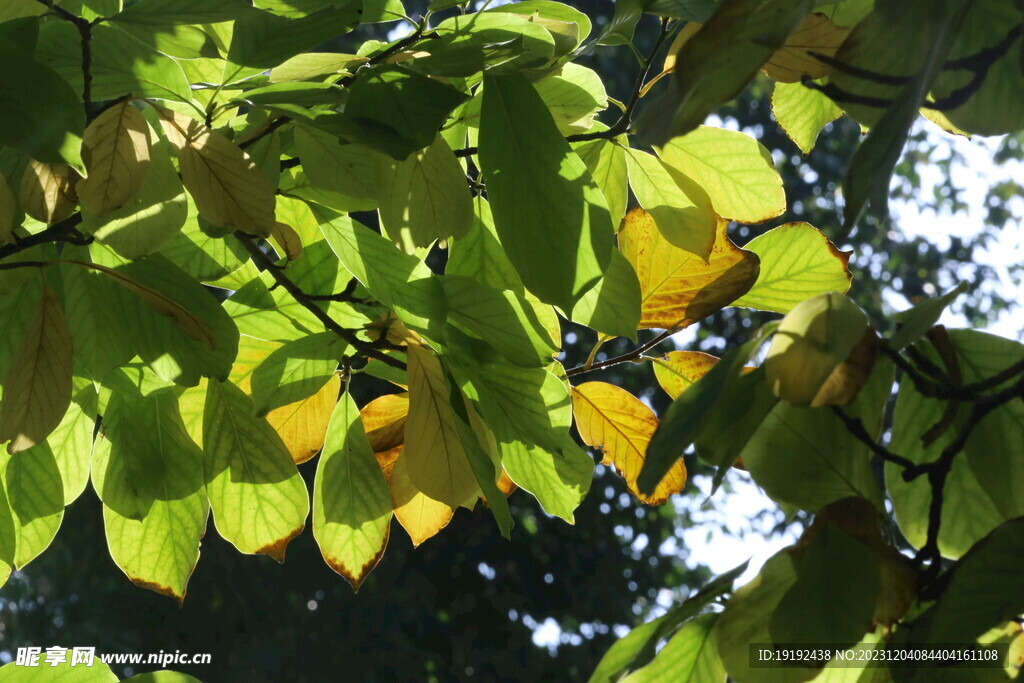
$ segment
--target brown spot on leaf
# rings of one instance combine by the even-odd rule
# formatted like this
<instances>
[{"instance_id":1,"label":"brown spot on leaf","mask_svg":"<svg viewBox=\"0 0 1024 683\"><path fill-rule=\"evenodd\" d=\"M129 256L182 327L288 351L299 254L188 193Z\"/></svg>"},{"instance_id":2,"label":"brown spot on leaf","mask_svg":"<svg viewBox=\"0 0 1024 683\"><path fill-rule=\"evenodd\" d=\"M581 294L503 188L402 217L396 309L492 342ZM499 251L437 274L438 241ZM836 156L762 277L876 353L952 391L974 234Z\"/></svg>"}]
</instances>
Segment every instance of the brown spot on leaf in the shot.
<instances>
[{"instance_id":1,"label":"brown spot on leaf","mask_svg":"<svg viewBox=\"0 0 1024 683\"><path fill-rule=\"evenodd\" d=\"M340 563L334 560L326 554L323 555L326 562L333 570L347 580L352 587L354 593L357 593L362 584L365 579L378 563L384 554L390 537L390 525L388 525L383 543L375 556L360 567L359 571L354 573Z\"/></svg>"},{"instance_id":2,"label":"brown spot on leaf","mask_svg":"<svg viewBox=\"0 0 1024 683\"><path fill-rule=\"evenodd\" d=\"M305 529L304 523L281 539L256 550L256 554L264 554L271 557L280 563L284 562L287 545Z\"/></svg>"}]
</instances>

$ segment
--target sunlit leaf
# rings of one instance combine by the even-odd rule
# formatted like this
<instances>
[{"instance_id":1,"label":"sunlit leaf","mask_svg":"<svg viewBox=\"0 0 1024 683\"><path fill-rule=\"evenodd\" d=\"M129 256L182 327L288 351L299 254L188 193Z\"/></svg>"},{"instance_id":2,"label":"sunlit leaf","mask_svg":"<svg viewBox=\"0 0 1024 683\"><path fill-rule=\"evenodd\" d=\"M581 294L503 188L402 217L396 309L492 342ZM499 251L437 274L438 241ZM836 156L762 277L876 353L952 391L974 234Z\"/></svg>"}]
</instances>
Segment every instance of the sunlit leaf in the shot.
<instances>
[{"instance_id":1,"label":"sunlit leaf","mask_svg":"<svg viewBox=\"0 0 1024 683\"><path fill-rule=\"evenodd\" d=\"M822 54L831 58L849 33L849 29L835 24L825 14L813 13L805 18L789 36L782 47L774 53L764 66L765 73L777 81L787 83L796 83L804 76L814 79L826 76L832 69L810 53Z\"/></svg>"},{"instance_id":2,"label":"sunlit leaf","mask_svg":"<svg viewBox=\"0 0 1024 683\"><path fill-rule=\"evenodd\" d=\"M257 415L262 416L274 409L308 398L320 390L336 372L347 345L334 332L324 332L289 342L273 351L251 374L251 391Z\"/></svg>"},{"instance_id":3,"label":"sunlit leaf","mask_svg":"<svg viewBox=\"0 0 1024 683\"><path fill-rule=\"evenodd\" d=\"M843 111L823 93L800 84L777 83L772 91L771 100L772 111L776 120L785 133L800 149L805 155L810 153L821 130L828 124L841 116Z\"/></svg>"},{"instance_id":4,"label":"sunlit leaf","mask_svg":"<svg viewBox=\"0 0 1024 683\"><path fill-rule=\"evenodd\" d=\"M602 451L604 464L613 466L625 480L631 492L643 502L653 506L663 504L673 494L682 490L686 480L686 469L680 458L650 495L642 494L635 483L646 456L647 446L658 425L658 420L653 411L625 390L603 382L586 382L573 388L573 406L577 427L583 440L589 445Z\"/></svg>"},{"instance_id":5,"label":"sunlit leaf","mask_svg":"<svg viewBox=\"0 0 1024 683\"><path fill-rule=\"evenodd\" d=\"M661 387L670 397L674 399L706 373L716 364L719 358L704 353L692 351L673 351L653 360L653 365L656 378Z\"/></svg>"},{"instance_id":6,"label":"sunlit leaf","mask_svg":"<svg viewBox=\"0 0 1024 683\"><path fill-rule=\"evenodd\" d=\"M62 164L48 164L32 160L26 169L21 182L19 194L19 204L26 214L44 223L53 224L73 214L78 202L76 187L81 177L69 166Z\"/></svg>"},{"instance_id":7,"label":"sunlit leaf","mask_svg":"<svg viewBox=\"0 0 1024 683\"><path fill-rule=\"evenodd\" d=\"M140 190L149 170L150 152L149 127L140 111L126 101L108 108L88 125L83 138L83 159L88 174L76 187L83 208L98 216L104 216L123 205Z\"/></svg>"},{"instance_id":8,"label":"sunlit leaf","mask_svg":"<svg viewBox=\"0 0 1024 683\"><path fill-rule=\"evenodd\" d=\"M291 454L294 462L300 464L309 460L319 452L323 446L330 417L337 400L341 379L335 374L318 392L307 398L272 410L265 417L278 434Z\"/></svg>"}]
</instances>

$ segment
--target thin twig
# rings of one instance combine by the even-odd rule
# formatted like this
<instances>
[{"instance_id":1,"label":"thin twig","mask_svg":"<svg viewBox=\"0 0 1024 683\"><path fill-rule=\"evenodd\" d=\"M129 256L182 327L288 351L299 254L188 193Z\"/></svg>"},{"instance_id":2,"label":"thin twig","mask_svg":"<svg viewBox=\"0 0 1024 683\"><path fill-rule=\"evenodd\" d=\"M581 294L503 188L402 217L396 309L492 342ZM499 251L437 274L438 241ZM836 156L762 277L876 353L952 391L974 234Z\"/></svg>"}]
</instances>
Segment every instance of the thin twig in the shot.
<instances>
[{"instance_id":1,"label":"thin twig","mask_svg":"<svg viewBox=\"0 0 1024 683\"><path fill-rule=\"evenodd\" d=\"M37 233L19 239L14 243L0 246L0 260L41 244L62 242L82 246L90 244L94 238L84 235L75 229L81 221L81 215L77 213Z\"/></svg>"},{"instance_id":2,"label":"thin twig","mask_svg":"<svg viewBox=\"0 0 1024 683\"><path fill-rule=\"evenodd\" d=\"M272 260L259 247L250 235L237 231L233 234L250 254L255 262L269 272L277 284L287 291L294 299L321 321L325 328L343 339L366 356L376 359L392 367L404 370L406 367L404 363L381 352L375 344L363 341L356 336L355 331L342 327L321 308L294 282L280 268L275 268Z\"/></svg>"},{"instance_id":3,"label":"thin twig","mask_svg":"<svg viewBox=\"0 0 1024 683\"><path fill-rule=\"evenodd\" d=\"M884 460L904 468L916 467L916 463L905 457L893 453L882 446L869 434L860 419L850 416L840 406L832 406L832 411L843 423L849 433L870 448L870 450Z\"/></svg>"},{"instance_id":4,"label":"thin twig","mask_svg":"<svg viewBox=\"0 0 1024 683\"><path fill-rule=\"evenodd\" d=\"M648 341L629 352L597 363L575 367L566 371L566 376L570 377L607 368L616 365L627 362L632 362L640 360L644 353L669 337L679 329L670 329L664 331Z\"/></svg>"}]
</instances>

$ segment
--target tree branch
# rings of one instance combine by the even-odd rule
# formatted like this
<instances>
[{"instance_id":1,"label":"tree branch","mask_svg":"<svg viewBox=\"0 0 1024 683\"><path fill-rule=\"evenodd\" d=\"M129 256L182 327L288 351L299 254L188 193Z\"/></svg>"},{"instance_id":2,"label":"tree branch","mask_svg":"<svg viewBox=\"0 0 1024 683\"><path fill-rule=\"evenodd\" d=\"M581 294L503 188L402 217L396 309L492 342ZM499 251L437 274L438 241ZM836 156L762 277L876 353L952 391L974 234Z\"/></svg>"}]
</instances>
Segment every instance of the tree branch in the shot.
<instances>
[{"instance_id":1,"label":"tree branch","mask_svg":"<svg viewBox=\"0 0 1024 683\"><path fill-rule=\"evenodd\" d=\"M37 233L19 239L14 243L0 246L0 260L41 244L62 242L82 246L90 244L94 238L84 235L74 228L81 222L81 215L77 213Z\"/></svg>"},{"instance_id":2,"label":"tree branch","mask_svg":"<svg viewBox=\"0 0 1024 683\"><path fill-rule=\"evenodd\" d=\"M318 318L327 330L336 334L367 357L374 358L392 367L405 370L405 364L379 351L378 347L372 343L363 341L357 337L354 331L342 327L322 309L294 282L261 250L252 237L240 231L235 231L234 235L250 254L255 262L269 272L277 284L287 291L296 301Z\"/></svg>"},{"instance_id":3,"label":"tree branch","mask_svg":"<svg viewBox=\"0 0 1024 683\"><path fill-rule=\"evenodd\" d=\"M869 434L860 419L849 416L840 406L832 406L832 411L843 423L849 433L857 439L869 447L871 451L883 460L905 468L916 467L916 463L907 458L893 453L882 446Z\"/></svg>"},{"instance_id":4,"label":"tree branch","mask_svg":"<svg viewBox=\"0 0 1024 683\"><path fill-rule=\"evenodd\" d=\"M676 329L670 329L664 331L648 341L629 352L588 366L584 365L575 367L566 371L566 376L570 377L607 368L616 365L627 362L635 362L640 360L644 353L680 330Z\"/></svg>"}]
</instances>

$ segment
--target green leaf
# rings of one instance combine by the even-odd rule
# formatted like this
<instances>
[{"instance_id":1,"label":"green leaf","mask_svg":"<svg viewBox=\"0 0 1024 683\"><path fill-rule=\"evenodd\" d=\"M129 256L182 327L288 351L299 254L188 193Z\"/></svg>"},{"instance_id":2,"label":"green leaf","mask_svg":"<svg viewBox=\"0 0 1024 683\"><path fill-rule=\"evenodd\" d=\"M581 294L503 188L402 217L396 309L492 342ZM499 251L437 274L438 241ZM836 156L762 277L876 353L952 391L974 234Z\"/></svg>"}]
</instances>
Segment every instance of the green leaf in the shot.
<instances>
[{"instance_id":1,"label":"green leaf","mask_svg":"<svg viewBox=\"0 0 1024 683\"><path fill-rule=\"evenodd\" d=\"M543 301L569 310L600 277L611 257L613 229L604 197L579 159L559 132L535 89L521 75L489 76L485 77L480 136L480 159L499 236L509 258L519 273L525 286Z\"/></svg>"},{"instance_id":2,"label":"green leaf","mask_svg":"<svg viewBox=\"0 0 1024 683\"><path fill-rule=\"evenodd\" d=\"M642 137L654 144L660 144L673 137L688 133L702 123L707 115L739 94L812 8L812 0L722 0L709 20L692 36L684 42L676 54L676 62L686 67L675 70L670 91L646 110L638 123Z\"/></svg>"},{"instance_id":3,"label":"green leaf","mask_svg":"<svg viewBox=\"0 0 1024 683\"><path fill-rule=\"evenodd\" d=\"M160 142L152 146L149 168L140 190L122 206L101 218L83 211L82 229L91 234L100 242L109 246L126 259L136 259L155 252L180 231L188 215L188 206L185 192L172 161L166 143Z\"/></svg>"},{"instance_id":4,"label":"green leaf","mask_svg":"<svg viewBox=\"0 0 1024 683\"><path fill-rule=\"evenodd\" d=\"M51 459L55 460L63 490L64 506L68 505L80 496L89 481L93 443L94 421L79 404L73 401L60 425L49 435L44 443L37 445L25 452L26 456L44 463ZM95 389L89 387L75 397L75 401L82 399L87 395L95 396Z\"/></svg>"},{"instance_id":5,"label":"green leaf","mask_svg":"<svg viewBox=\"0 0 1024 683\"><path fill-rule=\"evenodd\" d=\"M14 568L21 569L46 549L56 534L61 523L64 510L64 489L57 461L47 446L40 444L33 448L10 455L0 454L0 485L3 497L0 506L7 506L7 511L0 511L0 516L9 516L13 529L14 552L11 558Z\"/></svg>"},{"instance_id":6,"label":"green leaf","mask_svg":"<svg viewBox=\"0 0 1024 683\"><path fill-rule=\"evenodd\" d=\"M540 367L549 363L558 350L558 346L553 342L541 319L541 306L537 306L509 291L498 291L469 278L451 275L443 278L442 283L448 306L448 319L450 323L464 332L485 341L509 361L521 367Z\"/></svg>"},{"instance_id":7,"label":"green leaf","mask_svg":"<svg viewBox=\"0 0 1024 683\"><path fill-rule=\"evenodd\" d=\"M518 294L524 294L523 286L518 274L508 258L497 236L490 207L486 199L477 196L474 200L474 221L470 229L464 237L451 243L449 247L450 254L445 269L445 274L471 278L482 284L501 290L510 290Z\"/></svg>"},{"instance_id":8,"label":"green leaf","mask_svg":"<svg viewBox=\"0 0 1024 683\"><path fill-rule=\"evenodd\" d=\"M110 370L129 361L137 352L133 347L129 321L125 319L124 312L111 302L127 301L130 295L120 286L99 272L83 268L73 264L62 264L60 268L65 294L64 309L73 341L75 360L88 377L98 380ZM66 258L73 254L65 252Z\"/></svg>"},{"instance_id":9,"label":"green leaf","mask_svg":"<svg viewBox=\"0 0 1024 683\"><path fill-rule=\"evenodd\" d=\"M183 70L173 59L138 41L133 36L116 26L101 24L94 27L91 40L90 83L92 97L95 101L116 99L126 95L186 102L192 100L192 90ZM83 84L82 57L79 34L72 23L62 21L45 24L40 33L40 42L37 51L38 58L57 72L76 92L80 92Z\"/></svg>"},{"instance_id":10,"label":"green leaf","mask_svg":"<svg viewBox=\"0 0 1024 683\"><path fill-rule=\"evenodd\" d=\"M310 49L346 32L358 24L362 3L350 2L341 7L329 7L308 16L297 18L288 18L257 10L246 12L235 23L227 58L233 64L262 70L276 66L293 56Z\"/></svg>"},{"instance_id":11,"label":"green leaf","mask_svg":"<svg viewBox=\"0 0 1024 683\"><path fill-rule=\"evenodd\" d=\"M689 598L660 617L637 627L624 637L618 640L606 653L589 679L589 683L603 683L619 680L621 676L646 664L654 655L655 649L659 642L672 634L680 625L691 619L709 604L731 590L734 582L748 568L745 562L739 566L715 578Z\"/></svg>"},{"instance_id":12,"label":"green leaf","mask_svg":"<svg viewBox=\"0 0 1024 683\"><path fill-rule=\"evenodd\" d=\"M578 41L574 49L592 32L592 22L587 15L573 6L551 0L525 0L521 2L510 3L489 8L485 13L510 13L528 17L536 21L535 17L540 19L575 24L578 28ZM542 21L540 25L545 25Z\"/></svg>"},{"instance_id":13,"label":"green leaf","mask_svg":"<svg viewBox=\"0 0 1024 683\"><path fill-rule=\"evenodd\" d=\"M959 296L969 289L968 283L964 282L955 288L938 297L927 299L905 311L895 314L893 318L899 326L897 330L888 341L889 346L894 350L899 351L924 336L935 324L949 305Z\"/></svg>"},{"instance_id":14,"label":"green leaf","mask_svg":"<svg viewBox=\"0 0 1024 683\"><path fill-rule=\"evenodd\" d=\"M273 409L299 401L313 395L328 382L337 370L340 359L348 346L334 332L323 332L289 342L272 352L256 369L251 375L251 391L257 416L264 416Z\"/></svg>"},{"instance_id":15,"label":"green leaf","mask_svg":"<svg viewBox=\"0 0 1024 683\"><path fill-rule=\"evenodd\" d=\"M640 325L642 300L641 286L633 266L620 251L615 250L609 264L602 277L595 286L586 292L573 308L570 317L573 321L583 324L605 334L636 339L636 332Z\"/></svg>"},{"instance_id":16,"label":"green leaf","mask_svg":"<svg viewBox=\"0 0 1024 683\"><path fill-rule=\"evenodd\" d=\"M589 491L595 467L593 459L575 443L566 431L561 448L555 449L538 447L515 438L515 431L503 417L498 423L493 412L486 419L498 438L502 464L507 474L517 486L533 495L548 514L558 517L571 524L575 523L574 512Z\"/></svg>"},{"instance_id":17,"label":"green leaf","mask_svg":"<svg viewBox=\"0 0 1024 683\"><path fill-rule=\"evenodd\" d=\"M238 240L230 234L223 237L212 237L201 229L194 206L189 206L189 213L183 226L164 245L158 252L172 263L190 276L202 282L213 282L239 270L249 257L248 253Z\"/></svg>"},{"instance_id":18,"label":"green leaf","mask_svg":"<svg viewBox=\"0 0 1024 683\"><path fill-rule=\"evenodd\" d=\"M757 279L749 291L734 302L734 306L743 306L786 314L799 303L814 296L830 292L846 293L853 279L848 264L852 252L842 252L821 232L807 223L788 223L772 229L750 241L744 248L754 252L760 258L760 271Z\"/></svg>"},{"instance_id":19,"label":"green leaf","mask_svg":"<svg viewBox=\"0 0 1024 683\"><path fill-rule=\"evenodd\" d=\"M455 88L401 66L380 66L362 75L349 89L349 98L339 124L341 133L358 138L359 142L401 160L413 152L425 148L431 144L450 113L468 97Z\"/></svg>"},{"instance_id":20,"label":"green leaf","mask_svg":"<svg viewBox=\"0 0 1024 683\"><path fill-rule=\"evenodd\" d=\"M114 392L104 412L104 435L97 442L93 465L93 485L104 504L104 519L108 544L112 558L134 583L182 602L187 583L199 557L199 540L205 532L209 509L202 473L202 455L186 430L178 409L177 400L173 392L164 392L145 397L136 397Z\"/></svg>"},{"instance_id":21,"label":"green leaf","mask_svg":"<svg viewBox=\"0 0 1024 683\"><path fill-rule=\"evenodd\" d=\"M128 678L124 679L124 683L201 683L199 680L189 675L175 671L167 670L161 670L159 671L137 674Z\"/></svg>"},{"instance_id":22,"label":"green leaf","mask_svg":"<svg viewBox=\"0 0 1024 683\"><path fill-rule=\"evenodd\" d=\"M332 569L343 576L357 591L365 577L381 559L387 543L392 512L392 501L387 482L369 444L356 405L347 391L332 413L323 450L317 467L313 498L313 532L324 558Z\"/></svg>"},{"instance_id":23,"label":"green leaf","mask_svg":"<svg viewBox=\"0 0 1024 683\"><path fill-rule=\"evenodd\" d=\"M555 47L551 34L541 25L523 17L505 12L485 12L451 17L439 23L434 30L438 38L423 44L429 55L414 60L413 67L428 74L452 77L468 77L487 69L499 73L539 67L547 63L554 55Z\"/></svg>"},{"instance_id":24,"label":"green leaf","mask_svg":"<svg viewBox=\"0 0 1024 683\"><path fill-rule=\"evenodd\" d=\"M558 72L536 83L535 88L548 108L560 132L566 135L584 132L593 128L597 114L608 106L608 96L600 76L592 69L568 62Z\"/></svg>"},{"instance_id":25,"label":"green leaf","mask_svg":"<svg viewBox=\"0 0 1024 683\"><path fill-rule=\"evenodd\" d=\"M107 664L94 656L91 665L71 665L72 658L70 652L65 662L54 668L47 666L38 668L34 667L20 666L13 661L0 668L0 680L4 683L38 683L42 681L53 681L61 683L117 683L118 678L110 669ZM40 662L45 661L40 657Z\"/></svg>"},{"instance_id":26,"label":"green leaf","mask_svg":"<svg viewBox=\"0 0 1024 683\"><path fill-rule=\"evenodd\" d=\"M0 63L5 64L0 74L0 145L16 148L38 161L50 163L66 163L80 170L84 169L80 155L80 148L85 126L85 119L79 96L71 86L50 68L36 61L28 54L9 46L0 45ZM39 111L48 112L45 117L36 116Z\"/></svg>"},{"instance_id":27,"label":"green leaf","mask_svg":"<svg viewBox=\"0 0 1024 683\"><path fill-rule=\"evenodd\" d=\"M829 123L843 115L843 111L823 93L805 86L800 83L788 83L776 82L771 97L771 107L776 120L785 133L800 149L805 156L813 149L820 131Z\"/></svg>"},{"instance_id":28,"label":"green leaf","mask_svg":"<svg viewBox=\"0 0 1024 683\"><path fill-rule=\"evenodd\" d=\"M634 30L647 6L651 4L651 0L616 0L613 15L597 39L598 45L619 45L632 43Z\"/></svg>"},{"instance_id":29,"label":"green leaf","mask_svg":"<svg viewBox=\"0 0 1024 683\"><path fill-rule=\"evenodd\" d=\"M627 144L623 135L616 141L601 139L588 142L575 144L573 148L587 166L593 178L602 190L608 206L613 225L618 226L626 210L628 191L627 169L625 148ZM594 127L599 130L605 127L598 123Z\"/></svg>"},{"instance_id":30,"label":"green leaf","mask_svg":"<svg viewBox=\"0 0 1024 683\"><path fill-rule=\"evenodd\" d=\"M712 613L698 616L684 625L677 633L672 636L651 663L623 678L624 683L655 683L669 679L683 683L723 682L727 676L711 634L713 626L719 615Z\"/></svg>"},{"instance_id":31,"label":"green leaf","mask_svg":"<svg viewBox=\"0 0 1024 683\"><path fill-rule=\"evenodd\" d=\"M252 6L244 0L140 0L127 8L116 18L120 21L153 24L199 24L225 22L243 18L253 13Z\"/></svg>"},{"instance_id":32,"label":"green leaf","mask_svg":"<svg viewBox=\"0 0 1024 683\"><path fill-rule=\"evenodd\" d=\"M252 400L233 384L211 380L208 384L203 423L203 451L208 493L217 531L241 552L249 554L266 554L283 563L287 544L303 530L309 510L308 492L287 448L265 418L255 418Z\"/></svg>"},{"instance_id":33,"label":"green leaf","mask_svg":"<svg viewBox=\"0 0 1024 683\"><path fill-rule=\"evenodd\" d=\"M372 210L378 206L378 169L385 159L381 154L362 145L354 144L342 144L335 136L319 130L300 126L294 131L296 150L302 161L302 167L308 180L317 187L337 195L331 202L319 202L341 211ZM293 190L285 184L286 189Z\"/></svg>"},{"instance_id":34,"label":"green leaf","mask_svg":"<svg viewBox=\"0 0 1024 683\"><path fill-rule=\"evenodd\" d=\"M437 240L453 237L457 239L465 235L473 222L473 205L464 170L444 139L439 135L426 150L415 152L403 161L382 158L378 167L378 182L377 193L380 203L380 219L384 232L406 252L413 253L416 247L427 247Z\"/></svg>"},{"instance_id":35,"label":"green leaf","mask_svg":"<svg viewBox=\"0 0 1024 683\"><path fill-rule=\"evenodd\" d=\"M659 157L672 170L680 172L698 184L708 195L715 211L719 216L744 223L758 223L781 215L786 209L786 198L781 178L767 149L759 142L745 133L707 126L701 126L686 135L672 139L658 150Z\"/></svg>"},{"instance_id":36,"label":"green leaf","mask_svg":"<svg viewBox=\"0 0 1024 683\"><path fill-rule=\"evenodd\" d=\"M640 204L654 219L660 233L672 244L697 255L707 261L714 244L718 222L710 198L704 190L685 174L672 168L652 155L638 150L626 149L626 158L630 185Z\"/></svg>"}]
</instances>

